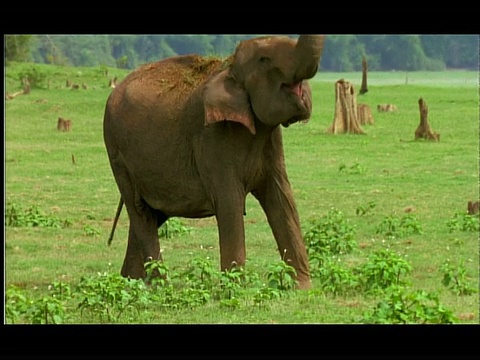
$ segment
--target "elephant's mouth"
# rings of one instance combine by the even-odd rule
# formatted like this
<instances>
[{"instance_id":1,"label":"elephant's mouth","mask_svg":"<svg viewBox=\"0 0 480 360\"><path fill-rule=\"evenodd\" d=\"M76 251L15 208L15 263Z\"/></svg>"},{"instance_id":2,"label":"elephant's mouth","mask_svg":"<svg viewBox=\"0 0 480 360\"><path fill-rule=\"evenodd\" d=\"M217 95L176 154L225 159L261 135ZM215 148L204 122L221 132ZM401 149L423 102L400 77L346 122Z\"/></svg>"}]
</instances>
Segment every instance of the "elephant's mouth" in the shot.
<instances>
[{"instance_id":1,"label":"elephant's mouth","mask_svg":"<svg viewBox=\"0 0 480 360\"><path fill-rule=\"evenodd\" d=\"M303 85L302 81L290 84L283 83L281 86L282 89L294 95L298 98L299 109L301 113L297 115L293 116L286 121L282 123L282 126L287 127L294 123L300 121L307 122L309 117L309 112L306 105L305 101ZM303 106L306 109L302 109Z\"/></svg>"},{"instance_id":2,"label":"elephant's mouth","mask_svg":"<svg viewBox=\"0 0 480 360\"><path fill-rule=\"evenodd\" d=\"M302 81L299 82L290 84L284 83L281 86L282 89L288 92L290 92L296 95L300 98L302 98L303 92L303 90Z\"/></svg>"}]
</instances>

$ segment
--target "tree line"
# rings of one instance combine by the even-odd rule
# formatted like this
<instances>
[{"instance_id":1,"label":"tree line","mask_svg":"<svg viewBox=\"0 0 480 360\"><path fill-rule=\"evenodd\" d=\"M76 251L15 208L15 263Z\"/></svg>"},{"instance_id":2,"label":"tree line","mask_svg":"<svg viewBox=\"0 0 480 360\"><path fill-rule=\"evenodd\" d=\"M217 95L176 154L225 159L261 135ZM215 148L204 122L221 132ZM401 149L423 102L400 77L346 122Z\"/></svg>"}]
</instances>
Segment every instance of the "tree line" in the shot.
<instances>
[{"instance_id":1,"label":"tree line","mask_svg":"<svg viewBox=\"0 0 480 360\"><path fill-rule=\"evenodd\" d=\"M43 63L74 66L109 66L128 69L132 69L143 63L155 61L171 56L193 53L202 55L224 57L230 55L240 41L258 36L253 34L243 35L48 35L5 35L5 55L7 63L13 61ZM325 42L324 51L320 65L321 69L327 71L360 71L362 66L362 57L366 58L369 70L404 70L408 71L423 70L464 69L478 70L479 60L479 35L430 35L328 35ZM295 39L297 35L287 35Z\"/></svg>"}]
</instances>

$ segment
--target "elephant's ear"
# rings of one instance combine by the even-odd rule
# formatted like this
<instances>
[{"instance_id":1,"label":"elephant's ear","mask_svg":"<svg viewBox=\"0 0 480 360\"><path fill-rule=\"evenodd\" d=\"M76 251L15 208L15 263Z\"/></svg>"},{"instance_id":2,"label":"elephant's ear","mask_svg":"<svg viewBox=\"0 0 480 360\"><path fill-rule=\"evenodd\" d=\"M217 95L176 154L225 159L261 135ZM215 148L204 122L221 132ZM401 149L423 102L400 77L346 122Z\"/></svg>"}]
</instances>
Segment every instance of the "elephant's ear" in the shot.
<instances>
[{"instance_id":1,"label":"elephant's ear","mask_svg":"<svg viewBox=\"0 0 480 360\"><path fill-rule=\"evenodd\" d=\"M207 82L204 94L205 126L215 122L228 120L238 122L244 125L252 134L256 133L253 117L250 106L248 94L235 80L232 76L230 76L228 70L225 70L214 76Z\"/></svg>"}]
</instances>

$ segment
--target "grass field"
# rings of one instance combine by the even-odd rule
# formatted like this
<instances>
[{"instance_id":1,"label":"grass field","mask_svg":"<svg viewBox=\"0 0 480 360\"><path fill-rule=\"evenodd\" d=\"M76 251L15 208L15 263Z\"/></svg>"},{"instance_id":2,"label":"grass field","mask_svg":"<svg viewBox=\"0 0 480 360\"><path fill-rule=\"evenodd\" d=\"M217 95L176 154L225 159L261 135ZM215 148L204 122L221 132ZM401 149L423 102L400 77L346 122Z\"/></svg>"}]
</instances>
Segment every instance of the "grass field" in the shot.
<instances>
[{"instance_id":1,"label":"grass field","mask_svg":"<svg viewBox=\"0 0 480 360\"><path fill-rule=\"evenodd\" d=\"M376 124L363 126L367 135L329 135L325 131L334 119L335 80L344 78L359 88L361 73L320 73L312 81L314 110L310 122L289 127L283 130L287 167L304 230L334 209L341 211L354 230L355 250L335 257L346 270L367 262L371 254L388 248L411 265L411 272L405 275L406 293L422 290L430 294L436 294L441 305L451 311L457 323L479 323L478 292L460 295L441 283L446 273L441 267L448 259L455 270L464 269L455 279L478 290L479 248L478 230L461 229L461 222L470 219L465 216L468 201L479 199L479 151L478 76L476 72L447 71L430 73L369 72L369 92L357 98L357 102L369 104ZM125 211L121 216L111 248L106 245L119 196L108 162L102 135L102 121L105 102L111 90L107 85L110 77L117 76L121 80L127 72L111 68L107 77L104 68L75 68L35 65L36 69L46 76L43 87L32 89L31 93L6 101L5 146L6 214L14 203L18 210L38 206L37 221L43 223L58 217L61 227L23 226L6 226L5 259L6 289L13 287L32 301L48 298L53 282L62 282L74 289L83 277L95 277L99 273L117 274L122 264L127 242L128 218ZM256 307L254 301L255 293L246 289L235 303L211 298L201 305L171 309L150 304L108 321L87 311L81 314L77 307L81 297L71 297L61 303L66 312L65 322L192 323L359 323L386 295L385 291L368 294L358 291L335 295L324 288L319 278L314 277L312 291L289 291ZM172 272L184 272L195 259L208 259L216 268L219 259L218 238L215 218L194 220L179 219L192 230L161 240L164 260ZM262 278L270 265L279 261L274 239L261 208L250 195L247 199L246 229L247 269ZM441 134L441 142L412 141L419 122L418 100L421 96L428 104L430 125ZM380 223L412 215L414 224L422 229L421 234L377 233ZM21 89L18 77L33 66L29 64L13 64L6 67L6 91L11 93ZM56 130L58 116L73 120L72 132L60 132ZM377 113L376 104L393 103L399 110L391 113ZM73 90L65 86L67 78L75 83L88 85L88 89ZM25 314L17 322L31 322Z\"/></svg>"}]
</instances>

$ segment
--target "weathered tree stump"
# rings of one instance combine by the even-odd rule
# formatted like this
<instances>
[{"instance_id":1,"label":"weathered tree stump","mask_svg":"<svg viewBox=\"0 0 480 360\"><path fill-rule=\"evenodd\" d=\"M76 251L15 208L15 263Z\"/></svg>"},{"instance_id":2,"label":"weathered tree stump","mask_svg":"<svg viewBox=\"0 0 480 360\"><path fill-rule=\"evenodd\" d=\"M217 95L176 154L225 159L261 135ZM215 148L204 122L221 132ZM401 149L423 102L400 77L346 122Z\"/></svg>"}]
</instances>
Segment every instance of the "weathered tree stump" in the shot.
<instances>
[{"instance_id":1,"label":"weathered tree stump","mask_svg":"<svg viewBox=\"0 0 480 360\"><path fill-rule=\"evenodd\" d=\"M419 103L420 117L420 123L415 132L415 140L422 139L433 141L440 141L440 134L435 132L432 130L428 121L428 107L425 101L421 97L418 102Z\"/></svg>"},{"instance_id":2,"label":"weathered tree stump","mask_svg":"<svg viewBox=\"0 0 480 360\"><path fill-rule=\"evenodd\" d=\"M361 88L359 92L360 95L362 95L368 92L367 81L367 63L365 57L365 55L362 60L362 79Z\"/></svg>"},{"instance_id":3,"label":"weathered tree stump","mask_svg":"<svg viewBox=\"0 0 480 360\"><path fill-rule=\"evenodd\" d=\"M367 104L358 104L357 107L357 112L360 125L369 124L373 125L374 124L374 120L371 109L370 108Z\"/></svg>"},{"instance_id":4,"label":"weathered tree stump","mask_svg":"<svg viewBox=\"0 0 480 360\"><path fill-rule=\"evenodd\" d=\"M469 201L467 205L467 213L470 215L474 215L479 213L479 201L474 202L470 201Z\"/></svg>"},{"instance_id":5,"label":"weathered tree stump","mask_svg":"<svg viewBox=\"0 0 480 360\"><path fill-rule=\"evenodd\" d=\"M114 79L110 79L108 87L109 86L110 88L114 88L116 87L117 77L112 78Z\"/></svg>"},{"instance_id":6,"label":"weathered tree stump","mask_svg":"<svg viewBox=\"0 0 480 360\"><path fill-rule=\"evenodd\" d=\"M342 133L361 134L366 134L361 127L359 122L355 92L353 87L350 82L340 79L335 84L335 113L333 123L328 129L327 131L334 134Z\"/></svg>"},{"instance_id":7,"label":"weathered tree stump","mask_svg":"<svg viewBox=\"0 0 480 360\"><path fill-rule=\"evenodd\" d=\"M59 117L57 123L57 130L60 131L66 132L71 130L72 125L72 121L70 120L64 119L61 117Z\"/></svg>"},{"instance_id":8,"label":"weathered tree stump","mask_svg":"<svg viewBox=\"0 0 480 360\"><path fill-rule=\"evenodd\" d=\"M397 107L393 104L381 104L377 105L377 111L382 112L390 112L397 111Z\"/></svg>"}]
</instances>

